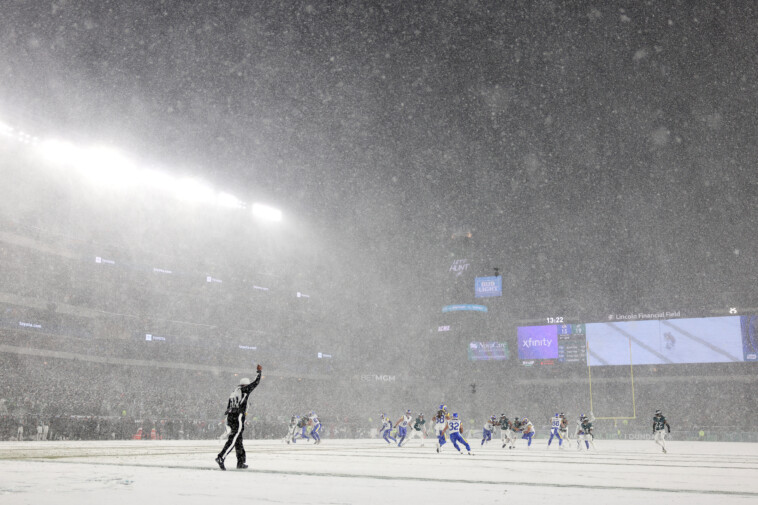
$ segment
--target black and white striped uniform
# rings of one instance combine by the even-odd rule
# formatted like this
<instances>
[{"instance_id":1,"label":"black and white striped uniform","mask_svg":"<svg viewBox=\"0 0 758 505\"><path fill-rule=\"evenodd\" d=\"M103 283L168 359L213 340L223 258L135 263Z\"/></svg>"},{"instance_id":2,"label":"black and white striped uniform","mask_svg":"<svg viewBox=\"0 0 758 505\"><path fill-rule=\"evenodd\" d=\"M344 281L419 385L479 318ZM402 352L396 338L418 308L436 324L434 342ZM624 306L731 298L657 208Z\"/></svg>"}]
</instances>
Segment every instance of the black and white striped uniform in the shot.
<instances>
[{"instance_id":1,"label":"black and white striped uniform","mask_svg":"<svg viewBox=\"0 0 758 505\"><path fill-rule=\"evenodd\" d=\"M244 425L247 408L247 403L250 393L256 388L260 381L262 372L258 370L256 379L248 385L239 385L231 395L229 399L226 412L227 416L227 424L230 428L230 432L227 441L218 456L223 460L231 451L233 447L236 451L237 465L245 464L246 458L246 454L243 445L243 440L242 436L244 429Z\"/></svg>"}]
</instances>

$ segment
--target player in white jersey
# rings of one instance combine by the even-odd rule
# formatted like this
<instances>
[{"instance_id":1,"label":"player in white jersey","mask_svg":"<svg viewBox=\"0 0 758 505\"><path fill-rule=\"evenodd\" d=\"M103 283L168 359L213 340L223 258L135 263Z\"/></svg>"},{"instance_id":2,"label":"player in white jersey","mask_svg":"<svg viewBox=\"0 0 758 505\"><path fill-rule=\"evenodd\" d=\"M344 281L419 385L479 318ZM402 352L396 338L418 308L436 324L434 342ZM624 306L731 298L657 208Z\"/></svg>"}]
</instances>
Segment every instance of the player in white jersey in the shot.
<instances>
[{"instance_id":1,"label":"player in white jersey","mask_svg":"<svg viewBox=\"0 0 758 505\"><path fill-rule=\"evenodd\" d=\"M494 415L484 423L483 430L483 436L481 444L483 446L487 442L491 441L492 437L492 433L493 433L496 422L496 418Z\"/></svg>"},{"instance_id":2,"label":"player in white jersey","mask_svg":"<svg viewBox=\"0 0 758 505\"><path fill-rule=\"evenodd\" d=\"M525 416L521 423L522 439L526 439L528 442L528 448L531 446L532 440L536 432L532 423Z\"/></svg>"},{"instance_id":3,"label":"player in white jersey","mask_svg":"<svg viewBox=\"0 0 758 505\"><path fill-rule=\"evenodd\" d=\"M554 437L557 438L559 447L563 448L562 445L563 439L560 432L561 429L562 419L559 413L555 413L555 416L551 420L551 430L549 439L547 444L549 449L551 444Z\"/></svg>"},{"instance_id":4,"label":"player in white jersey","mask_svg":"<svg viewBox=\"0 0 758 505\"><path fill-rule=\"evenodd\" d=\"M454 447L458 450L459 454L463 454L458 444L460 442L465 446L469 455L472 455L470 446L462 435L463 430L462 426L462 422L459 418L457 413L453 413L450 419L447 420L446 426L443 431L443 434L447 432Z\"/></svg>"},{"instance_id":5,"label":"player in white jersey","mask_svg":"<svg viewBox=\"0 0 758 505\"><path fill-rule=\"evenodd\" d=\"M311 436L314 440L315 444L320 444L321 438L320 433L322 426L318 419L317 415L312 411L311 411L309 415L309 419L308 423L311 427Z\"/></svg>"},{"instance_id":6,"label":"player in white jersey","mask_svg":"<svg viewBox=\"0 0 758 505\"><path fill-rule=\"evenodd\" d=\"M412 420L411 410L409 409L397 422L395 426L398 430L398 444L397 442L398 447L402 447L402 445L405 441L407 437L407 431Z\"/></svg>"},{"instance_id":7,"label":"player in white jersey","mask_svg":"<svg viewBox=\"0 0 758 505\"><path fill-rule=\"evenodd\" d=\"M287 444L294 441L295 434L297 427L299 416L293 415L289 423L287 435L285 436L285 440Z\"/></svg>"},{"instance_id":8,"label":"player in white jersey","mask_svg":"<svg viewBox=\"0 0 758 505\"><path fill-rule=\"evenodd\" d=\"M437 438L436 449L438 453L442 451L442 447L446 442L445 435L444 431L446 426L446 420L444 415L440 414L435 418L434 422L435 434Z\"/></svg>"},{"instance_id":9,"label":"player in white jersey","mask_svg":"<svg viewBox=\"0 0 758 505\"><path fill-rule=\"evenodd\" d=\"M382 427L380 429L380 436L389 444L391 439L393 443L398 441L393 437L391 435L393 424L389 417L384 414L381 414Z\"/></svg>"}]
</instances>

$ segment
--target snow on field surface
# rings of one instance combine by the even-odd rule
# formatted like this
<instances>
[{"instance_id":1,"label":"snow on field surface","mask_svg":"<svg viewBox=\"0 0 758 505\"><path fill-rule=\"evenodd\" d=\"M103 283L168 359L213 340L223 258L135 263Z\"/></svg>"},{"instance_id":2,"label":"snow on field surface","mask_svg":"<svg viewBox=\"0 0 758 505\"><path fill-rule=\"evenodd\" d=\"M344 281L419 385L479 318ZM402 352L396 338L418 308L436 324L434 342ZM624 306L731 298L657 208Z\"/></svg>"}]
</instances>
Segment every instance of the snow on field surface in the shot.
<instances>
[{"instance_id":1,"label":"snow on field surface","mask_svg":"<svg viewBox=\"0 0 758 505\"><path fill-rule=\"evenodd\" d=\"M529 450L524 444L513 450L502 449L496 440L483 448L471 439L474 456L459 455L448 444L442 454L436 454L430 439L422 449L415 440L407 448L398 448L377 440L325 440L318 446L304 444L288 445L280 441L246 441L249 469L236 471L233 453L227 460L228 472L220 471L213 460L223 443L215 441L15 442L0 442L0 504L21 504L187 504L228 503L238 499L243 503L328 504L460 503L465 504L491 503L630 504L758 504L758 444L699 442L668 442L669 454L662 454L652 441L597 441L597 452L579 452L573 444L567 450L546 449L546 440L536 440Z\"/></svg>"}]
</instances>

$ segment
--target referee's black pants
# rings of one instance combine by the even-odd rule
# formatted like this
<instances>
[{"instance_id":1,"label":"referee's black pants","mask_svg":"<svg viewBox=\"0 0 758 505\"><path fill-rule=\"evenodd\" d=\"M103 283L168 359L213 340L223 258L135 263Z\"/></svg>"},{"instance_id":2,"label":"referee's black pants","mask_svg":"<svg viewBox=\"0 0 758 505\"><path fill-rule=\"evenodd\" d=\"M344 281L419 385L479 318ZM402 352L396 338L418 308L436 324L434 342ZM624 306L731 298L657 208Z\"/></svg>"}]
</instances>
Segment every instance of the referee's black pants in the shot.
<instances>
[{"instance_id":1,"label":"referee's black pants","mask_svg":"<svg viewBox=\"0 0 758 505\"><path fill-rule=\"evenodd\" d=\"M245 413L241 413L239 414L229 414L227 417L227 423L231 430L227 441L218 456L224 460L234 447L236 453L237 465L244 464L246 461L246 453L243 444L243 439L242 435L244 430Z\"/></svg>"}]
</instances>

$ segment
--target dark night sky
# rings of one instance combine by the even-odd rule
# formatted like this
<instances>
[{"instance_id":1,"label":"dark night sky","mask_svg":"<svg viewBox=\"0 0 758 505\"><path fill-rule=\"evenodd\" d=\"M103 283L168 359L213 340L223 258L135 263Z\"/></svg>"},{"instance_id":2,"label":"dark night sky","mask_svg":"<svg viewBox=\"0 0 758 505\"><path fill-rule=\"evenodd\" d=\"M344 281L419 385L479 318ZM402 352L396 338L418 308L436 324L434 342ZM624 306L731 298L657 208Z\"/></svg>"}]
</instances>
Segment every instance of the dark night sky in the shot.
<instances>
[{"instance_id":1,"label":"dark night sky","mask_svg":"<svg viewBox=\"0 0 758 505\"><path fill-rule=\"evenodd\" d=\"M383 303L428 308L445 299L438 288L452 257L465 253L477 258L481 265L500 265L517 315L560 306L570 310L597 303L616 310L662 304L720 305L729 292L744 303L755 303L758 128L758 13L753 2L589 2L581 4L548 1L468 2L157 2L35 2L8 0L0 20L0 112L37 131L110 142L143 157L201 174L218 187L235 188L243 199L265 198L325 230L341 254L366 267L367 277L399 292ZM460 230L474 233L467 246L449 238Z\"/></svg>"}]
</instances>

